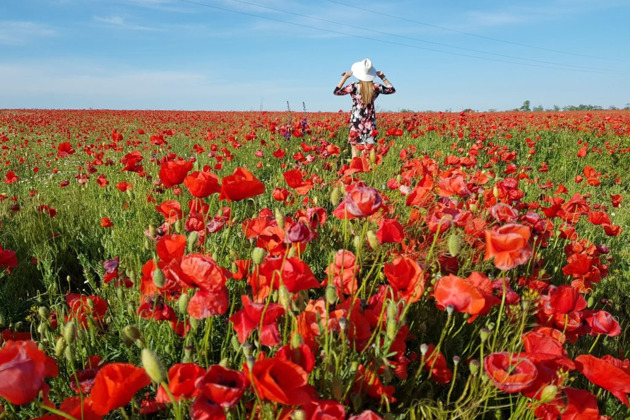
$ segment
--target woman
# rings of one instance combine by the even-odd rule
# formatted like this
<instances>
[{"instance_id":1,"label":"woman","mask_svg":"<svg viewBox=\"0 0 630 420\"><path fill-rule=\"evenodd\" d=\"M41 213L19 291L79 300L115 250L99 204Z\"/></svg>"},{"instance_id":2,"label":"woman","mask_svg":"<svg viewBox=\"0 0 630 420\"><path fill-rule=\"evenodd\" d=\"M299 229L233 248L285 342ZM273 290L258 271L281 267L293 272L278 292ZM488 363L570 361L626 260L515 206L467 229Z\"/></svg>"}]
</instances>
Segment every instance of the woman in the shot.
<instances>
[{"instance_id":1,"label":"woman","mask_svg":"<svg viewBox=\"0 0 630 420\"><path fill-rule=\"evenodd\" d=\"M352 153L352 157L358 156L359 152L357 145L373 144L376 130L376 119L374 103L379 94L391 94L395 92L395 89L383 73L374 69L370 60L368 58L353 64L350 71L342 74L342 79L333 91L335 95L343 95L350 94L353 101L350 122L349 141L351 145ZM343 87L347 79L354 75L359 81ZM372 82L377 75L384 82L385 86Z\"/></svg>"}]
</instances>

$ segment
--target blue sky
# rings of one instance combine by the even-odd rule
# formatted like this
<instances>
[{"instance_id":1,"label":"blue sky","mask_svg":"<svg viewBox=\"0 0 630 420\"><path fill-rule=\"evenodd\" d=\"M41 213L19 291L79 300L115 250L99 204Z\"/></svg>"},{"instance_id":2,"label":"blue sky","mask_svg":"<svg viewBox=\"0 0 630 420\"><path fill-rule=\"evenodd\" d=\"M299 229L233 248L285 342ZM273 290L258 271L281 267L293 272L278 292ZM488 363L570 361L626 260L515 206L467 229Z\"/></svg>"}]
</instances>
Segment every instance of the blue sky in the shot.
<instances>
[{"instance_id":1,"label":"blue sky","mask_svg":"<svg viewBox=\"0 0 630 420\"><path fill-rule=\"evenodd\" d=\"M349 110L350 98L331 95L343 71L349 70L353 62L369 57L397 88L397 94L377 99L377 110L506 110L520 107L524 100L546 107L586 104L623 107L630 102L630 2L626 0L455 0L449 1L395 0L391 1L309 0L6 0L0 2L0 108L75 108L214 110L285 110L288 105L295 110L326 111Z\"/></svg>"}]
</instances>

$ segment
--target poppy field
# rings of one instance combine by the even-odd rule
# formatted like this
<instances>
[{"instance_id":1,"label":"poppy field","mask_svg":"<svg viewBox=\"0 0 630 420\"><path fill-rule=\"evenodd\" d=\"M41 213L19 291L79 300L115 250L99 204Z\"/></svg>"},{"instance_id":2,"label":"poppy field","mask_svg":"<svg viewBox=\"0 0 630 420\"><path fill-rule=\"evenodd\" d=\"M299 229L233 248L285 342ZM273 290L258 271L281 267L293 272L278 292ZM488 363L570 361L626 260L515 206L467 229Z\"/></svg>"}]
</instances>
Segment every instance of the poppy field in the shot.
<instances>
[{"instance_id":1,"label":"poppy field","mask_svg":"<svg viewBox=\"0 0 630 420\"><path fill-rule=\"evenodd\" d=\"M630 153L630 111L459 113L379 113L377 142L352 159L348 148L348 113L1 110L0 141L3 164L0 179L0 419L550 419L621 419L630 417L630 358L626 344L630 338L630 245L627 238Z\"/></svg>"}]
</instances>

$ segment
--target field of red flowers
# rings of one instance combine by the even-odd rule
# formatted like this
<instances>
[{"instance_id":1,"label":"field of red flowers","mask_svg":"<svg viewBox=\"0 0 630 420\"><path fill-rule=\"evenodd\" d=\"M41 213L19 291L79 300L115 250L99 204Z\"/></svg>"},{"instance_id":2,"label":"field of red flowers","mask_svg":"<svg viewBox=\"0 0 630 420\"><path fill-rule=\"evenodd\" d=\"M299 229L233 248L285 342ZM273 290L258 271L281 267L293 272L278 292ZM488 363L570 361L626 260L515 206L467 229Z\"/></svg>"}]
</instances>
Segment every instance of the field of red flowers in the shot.
<instances>
[{"instance_id":1,"label":"field of red flowers","mask_svg":"<svg viewBox=\"0 0 630 420\"><path fill-rule=\"evenodd\" d=\"M1 110L0 139L3 164L0 179L0 419L445 419L614 419L630 417L630 363L625 345L630 337L630 246L626 237L630 214L626 209L630 161L630 112L552 113L381 113L377 144L351 159L347 144L347 113L293 113Z\"/></svg>"}]
</instances>

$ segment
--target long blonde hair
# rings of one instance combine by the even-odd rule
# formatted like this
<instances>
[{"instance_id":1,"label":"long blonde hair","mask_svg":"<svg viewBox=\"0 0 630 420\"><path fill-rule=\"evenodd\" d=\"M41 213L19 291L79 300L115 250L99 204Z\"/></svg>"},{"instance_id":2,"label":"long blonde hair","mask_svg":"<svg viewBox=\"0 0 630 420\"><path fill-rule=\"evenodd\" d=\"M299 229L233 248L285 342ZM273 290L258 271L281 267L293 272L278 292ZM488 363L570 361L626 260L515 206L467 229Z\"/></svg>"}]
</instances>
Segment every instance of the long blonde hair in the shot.
<instances>
[{"instance_id":1,"label":"long blonde hair","mask_svg":"<svg viewBox=\"0 0 630 420\"><path fill-rule=\"evenodd\" d=\"M374 97L374 86L373 82L358 81L360 82L359 90L363 104L368 105L372 104Z\"/></svg>"}]
</instances>

